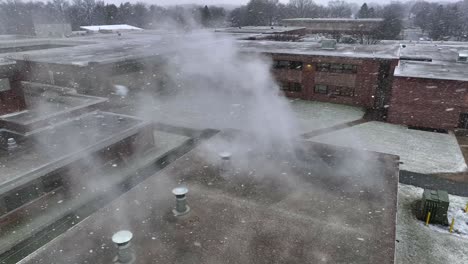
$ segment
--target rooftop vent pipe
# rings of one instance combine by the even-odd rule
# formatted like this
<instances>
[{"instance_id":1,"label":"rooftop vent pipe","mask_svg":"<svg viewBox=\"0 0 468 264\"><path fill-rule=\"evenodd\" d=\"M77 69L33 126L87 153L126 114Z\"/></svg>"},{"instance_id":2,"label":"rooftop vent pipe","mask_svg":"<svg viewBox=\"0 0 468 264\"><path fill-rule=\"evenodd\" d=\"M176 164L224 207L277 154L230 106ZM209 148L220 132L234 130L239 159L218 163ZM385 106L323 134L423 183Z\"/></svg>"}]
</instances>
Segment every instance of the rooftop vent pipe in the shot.
<instances>
[{"instance_id":1,"label":"rooftop vent pipe","mask_svg":"<svg viewBox=\"0 0 468 264\"><path fill-rule=\"evenodd\" d=\"M135 262L135 256L130 246L130 242L133 237L133 235L130 231L124 230L122 230L117 232L112 236L112 240L115 244L118 249L118 251L117 255L114 260L115 263L127 264L131 264Z\"/></svg>"},{"instance_id":2,"label":"rooftop vent pipe","mask_svg":"<svg viewBox=\"0 0 468 264\"><path fill-rule=\"evenodd\" d=\"M176 199L176 206L174 210L173 208L173 212L175 216L181 216L186 214L190 211L190 207L186 204L186 194L188 193L188 189L185 187L177 187L172 190L172 193L175 195Z\"/></svg>"},{"instance_id":3,"label":"rooftop vent pipe","mask_svg":"<svg viewBox=\"0 0 468 264\"><path fill-rule=\"evenodd\" d=\"M223 152L219 153L219 155L220 156L222 160L230 160L232 155L230 152Z\"/></svg>"},{"instance_id":4,"label":"rooftop vent pipe","mask_svg":"<svg viewBox=\"0 0 468 264\"><path fill-rule=\"evenodd\" d=\"M227 171L229 166L230 161L232 154L229 152L220 152L219 155L221 159L221 171Z\"/></svg>"},{"instance_id":5,"label":"rooftop vent pipe","mask_svg":"<svg viewBox=\"0 0 468 264\"><path fill-rule=\"evenodd\" d=\"M16 149L18 146L15 139L13 138L8 138L7 141L7 149L8 151L12 151Z\"/></svg>"}]
</instances>

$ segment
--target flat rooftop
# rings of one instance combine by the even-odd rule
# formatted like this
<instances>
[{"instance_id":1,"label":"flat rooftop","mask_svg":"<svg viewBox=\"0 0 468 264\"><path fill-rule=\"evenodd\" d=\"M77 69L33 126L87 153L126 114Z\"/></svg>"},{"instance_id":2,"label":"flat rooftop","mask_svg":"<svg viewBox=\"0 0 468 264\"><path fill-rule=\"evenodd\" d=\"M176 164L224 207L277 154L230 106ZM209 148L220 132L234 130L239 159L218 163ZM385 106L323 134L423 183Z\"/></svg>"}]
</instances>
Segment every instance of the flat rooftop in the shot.
<instances>
[{"instance_id":1,"label":"flat rooftop","mask_svg":"<svg viewBox=\"0 0 468 264\"><path fill-rule=\"evenodd\" d=\"M189 37L173 34L168 34L157 31L143 31L141 32L126 32L119 36L115 34L102 34L66 39L47 41L48 45L63 45L68 41L68 46L2 54L4 58L15 60L26 60L41 63L71 65L81 67L87 66L91 63L112 63L134 59L143 59L177 53L177 41L190 42L197 42L201 45L216 45L217 40L203 38L203 32L197 32ZM264 41L256 41L239 40L239 44L243 50L259 52L313 55L334 56L364 58L389 58L394 59L398 58L398 44L374 45L348 45L338 44L336 50L322 50L319 43ZM232 38L247 38L253 35L257 36L262 34L246 33L231 33ZM28 46L26 39L22 46ZM197 45L193 45L195 49Z\"/></svg>"},{"instance_id":2,"label":"flat rooftop","mask_svg":"<svg viewBox=\"0 0 468 264\"><path fill-rule=\"evenodd\" d=\"M468 49L468 43L460 42L456 44L452 43L447 44L445 43L431 43L423 42L421 43L411 42L409 43L401 43L400 56L409 58L414 57L419 57L423 56L431 58L433 62L440 63L445 62L449 63L453 63L457 61L458 56L459 52L463 51Z\"/></svg>"},{"instance_id":3,"label":"flat rooftop","mask_svg":"<svg viewBox=\"0 0 468 264\"><path fill-rule=\"evenodd\" d=\"M266 34L283 34L290 33L296 31L305 29L305 27L296 27L274 26L245 26L243 27L233 27L220 29L216 29L215 32L236 33L245 33Z\"/></svg>"},{"instance_id":4,"label":"flat rooftop","mask_svg":"<svg viewBox=\"0 0 468 264\"><path fill-rule=\"evenodd\" d=\"M423 78L432 79L451 80L468 81L468 68L466 63L456 62L460 53L462 53L468 49L468 42L420 41L384 41L384 43L390 44L400 43L401 49L400 47L399 55L402 60L400 60L400 65L395 69L394 76L404 77ZM421 60L429 60L427 61L419 61Z\"/></svg>"},{"instance_id":5,"label":"flat rooftop","mask_svg":"<svg viewBox=\"0 0 468 264\"><path fill-rule=\"evenodd\" d=\"M54 119L65 118L75 112L83 111L108 100L105 98L97 97L80 94L62 87L28 82L21 82L21 87L25 97L26 107L24 111L12 113L0 116L0 125L4 128L8 128L20 133L26 133L30 130L40 127L40 124L46 125L50 125Z\"/></svg>"},{"instance_id":6,"label":"flat rooftop","mask_svg":"<svg viewBox=\"0 0 468 264\"><path fill-rule=\"evenodd\" d=\"M203 38L202 33L193 37L183 39L183 36L175 34L166 34L159 32L133 31L135 32L123 32L120 37L116 34L97 34L63 40L64 39L50 40L50 43L61 43L69 41L72 46L28 51L23 52L7 53L2 56L14 60L25 60L35 62L83 67L87 66L91 63L102 63L100 64L112 63L135 59L145 59L165 54L175 53L178 45L174 45L179 41L190 41L204 43L202 45L215 45L212 40L209 42Z\"/></svg>"},{"instance_id":7,"label":"flat rooftop","mask_svg":"<svg viewBox=\"0 0 468 264\"><path fill-rule=\"evenodd\" d=\"M399 77L406 77L421 78L432 79L449 80L464 81L468 81L468 65L465 63L443 63L439 64L420 62L412 62L400 61L399 66L395 68L394 76Z\"/></svg>"},{"instance_id":8,"label":"flat rooftop","mask_svg":"<svg viewBox=\"0 0 468 264\"><path fill-rule=\"evenodd\" d=\"M398 59L398 54L399 46L394 44L380 45L361 45L339 44L336 45L336 49L332 50L321 49L321 43L315 42L290 42L268 41L238 41L239 44L242 50L252 52L277 53L301 55L332 56L340 57L365 58Z\"/></svg>"},{"instance_id":9,"label":"flat rooftop","mask_svg":"<svg viewBox=\"0 0 468 264\"><path fill-rule=\"evenodd\" d=\"M369 32L375 29L382 23L383 19L381 18L360 19L342 18L294 18L290 19L283 19L282 23L289 26L305 26L308 32L323 33L330 33L337 32L346 33L344 32L354 33L358 32L360 33L365 32Z\"/></svg>"},{"instance_id":10,"label":"flat rooftop","mask_svg":"<svg viewBox=\"0 0 468 264\"><path fill-rule=\"evenodd\" d=\"M209 140L169 165L166 169L141 183L106 207L101 209L19 263L111 263L116 254L116 249L111 240L112 234L119 230L125 229L133 231L132 247L137 258L135 263L319 263L395 263L395 233L398 179L398 160L396 156L340 148L314 143L301 143L304 147L292 152L284 151L283 147L262 151L248 148L253 145L253 138L224 134ZM192 210L185 216L176 218L171 213L176 201L170 190L179 185L187 186L189 190L187 201ZM233 150L231 162L222 165L218 152Z\"/></svg>"},{"instance_id":11,"label":"flat rooftop","mask_svg":"<svg viewBox=\"0 0 468 264\"><path fill-rule=\"evenodd\" d=\"M289 19L284 19L281 21L291 21L312 22L316 22L321 23L319 22L331 23L335 22L340 23L344 22L351 23L373 22L382 22L384 18L365 18L361 19L341 18L291 18Z\"/></svg>"},{"instance_id":12,"label":"flat rooftop","mask_svg":"<svg viewBox=\"0 0 468 264\"><path fill-rule=\"evenodd\" d=\"M144 29L133 26L125 24L119 24L115 25L101 25L85 26L81 26L80 29L93 32L98 32L102 30L107 31L117 31L122 30L120 31L137 30L142 30Z\"/></svg>"},{"instance_id":13,"label":"flat rooftop","mask_svg":"<svg viewBox=\"0 0 468 264\"><path fill-rule=\"evenodd\" d=\"M194 50L198 45L210 45L216 46L218 41L211 38L204 38L202 34L211 34L205 31L194 32L190 37L179 34L160 31L136 31L134 32L124 32L120 37L116 34L98 34L66 39L40 39L0 40L0 53L2 48L6 51L17 46L22 52L7 52L0 55L4 58L9 60L0 61L0 72L3 68L7 71L12 68L15 60L25 60L43 63L66 65L81 67L87 66L91 63L103 64L120 62L128 60L142 60L152 57L174 54L178 51L177 42L200 43L193 46ZM458 53L468 50L468 43L464 42L394 41L383 41L378 45L338 44L334 50L323 50L319 42L285 42L261 40L238 40L239 45L243 51L252 52L273 53L318 56L328 56L354 58L391 59L406 58L409 66L404 69L398 68L394 75L405 77L428 78L458 80L465 80L468 73L465 66L457 62ZM293 31L303 27L251 27L231 28L217 30L217 36L229 36L235 39L248 39L270 33ZM355 19L318 19L325 21L346 21ZM413 60L429 59L433 62L413 63Z\"/></svg>"},{"instance_id":14,"label":"flat rooftop","mask_svg":"<svg viewBox=\"0 0 468 264\"><path fill-rule=\"evenodd\" d=\"M79 159L103 148L118 142L125 138L137 133L141 128L148 124L136 118L110 113L96 111L68 120L26 137L17 137L18 148L12 153L0 148L0 194L2 194ZM7 135L9 138L12 134L8 131L2 130L1 136ZM80 133L75 133L78 128Z\"/></svg>"}]
</instances>

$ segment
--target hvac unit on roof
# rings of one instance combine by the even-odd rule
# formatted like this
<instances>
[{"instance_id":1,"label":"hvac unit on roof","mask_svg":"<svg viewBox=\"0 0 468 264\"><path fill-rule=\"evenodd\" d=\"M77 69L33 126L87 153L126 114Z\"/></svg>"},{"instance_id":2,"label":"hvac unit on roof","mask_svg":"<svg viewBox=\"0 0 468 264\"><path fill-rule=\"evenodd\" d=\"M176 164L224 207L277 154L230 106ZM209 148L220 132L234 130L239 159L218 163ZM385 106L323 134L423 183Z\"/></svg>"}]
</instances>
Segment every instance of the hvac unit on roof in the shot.
<instances>
[{"instance_id":1,"label":"hvac unit on roof","mask_svg":"<svg viewBox=\"0 0 468 264\"><path fill-rule=\"evenodd\" d=\"M459 51L458 55L458 59L456 60L459 62L468 63L468 50L464 50L466 51Z\"/></svg>"},{"instance_id":2,"label":"hvac unit on roof","mask_svg":"<svg viewBox=\"0 0 468 264\"><path fill-rule=\"evenodd\" d=\"M336 48L337 41L334 39L323 39L321 42L321 49L331 50L335 50Z\"/></svg>"}]
</instances>

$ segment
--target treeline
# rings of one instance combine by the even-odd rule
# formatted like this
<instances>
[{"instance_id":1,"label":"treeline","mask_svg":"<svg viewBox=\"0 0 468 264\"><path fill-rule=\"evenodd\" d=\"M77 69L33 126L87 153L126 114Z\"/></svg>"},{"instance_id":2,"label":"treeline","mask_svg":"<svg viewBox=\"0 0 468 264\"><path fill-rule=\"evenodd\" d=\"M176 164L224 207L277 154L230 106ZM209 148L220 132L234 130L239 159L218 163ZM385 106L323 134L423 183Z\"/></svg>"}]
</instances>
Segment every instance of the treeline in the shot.
<instances>
[{"instance_id":1,"label":"treeline","mask_svg":"<svg viewBox=\"0 0 468 264\"><path fill-rule=\"evenodd\" d=\"M233 26L262 25L264 26L281 24L281 20L287 18L383 18L385 23L370 36L366 36L371 43L375 39L393 39L397 37L404 26L417 26L427 33L431 39L438 40L449 39L464 40L468 39L468 0L464 0L454 3L439 3L420 1L397 2L391 1L387 4L381 5L373 3L369 5L365 3L360 7L353 3L347 2L343 0L330 0L327 5L321 5L316 3L312 0L290 0L288 4L281 3L277 0L250 0L247 4L233 10L229 16L229 21Z\"/></svg>"},{"instance_id":2,"label":"treeline","mask_svg":"<svg viewBox=\"0 0 468 264\"><path fill-rule=\"evenodd\" d=\"M117 5L94 0L50 0L46 2L35 1L23 2L19 0L0 0L0 34L34 34L34 24L61 23L70 23L73 30L79 30L79 26L88 25L111 24L127 24L148 29L158 28L169 24L185 27L200 25L208 27L241 26L267 26L280 25L282 19L289 18L384 18L384 23L371 36L361 36L361 42L371 43L375 39L392 39L397 38L404 24L417 26L429 34L432 39L467 39L468 25L468 0L464 0L459 2L442 4L422 1L414 2L392 2L386 5L372 4L363 4L362 6L342 0L330 0L327 5L320 5L311 0L290 0L288 4L281 3L277 0L251 0L246 4L230 11L214 6L192 5L165 7L140 3L133 4L128 2Z\"/></svg>"},{"instance_id":3,"label":"treeline","mask_svg":"<svg viewBox=\"0 0 468 264\"><path fill-rule=\"evenodd\" d=\"M343 0L330 0L327 5L316 4L313 0L290 0L288 4L281 3L277 0L250 0L247 4L233 10L230 14L229 21L235 26L258 25L273 25L280 24L282 19L289 18L345 18L360 17L365 18L382 17L385 11L385 6L375 5L369 8L366 3L362 8L366 9L361 11L359 6L354 3L347 2Z\"/></svg>"},{"instance_id":4,"label":"treeline","mask_svg":"<svg viewBox=\"0 0 468 264\"><path fill-rule=\"evenodd\" d=\"M391 3L384 6L378 5L374 5L370 7L365 3L360 7L355 4L347 2L343 0L330 0L326 6L317 4L311 0L290 0L288 4L281 3L277 0L250 0L250 2L244 6L237 8L230 13L229 20L233 26L245 26L249 25L266 26L280 25L282 19L289 18L384 18L384 23L373 32L364 34L358 34L359 42L369 44L374 43L380 39L394 39L398 37L403 25L402 21L405 16L405 6L400 3Z\"/></svg>"},{"instance_id":5,"label":"treeline","mask_svg":"<svg viewBox=\"0 0 468 264\"><path fill-rule=\"evenodd\" d=\"M414 4L411 9L411 16L413 23L424 31L428 33L429 37L435 40L441 40L454 38L457 40L467 39L468 29L468 0L460 1L461 2L443 4L421 1Z\"/></svg>"},{"instance_id":6,"label":"treeline","mask_svg":"<svg viewBox=\"0 0 468 264\"><path fill-rule=\"evenodd\" d=\"M139 3L134 4L127 2L119 5L107 4L102 1L88 0L73 0L70 2L66 0L52 0L48 2L24 2L17 0L0 0L0 34L34 34L34 24L63 23L70 23L73 30L79 30L79 26L90 25L115 24L127 24L148 29L157 28L168 22L175 25L184 26L202 25L207 26L221 26L225 24L227 13L223 7L207 6L182 6L164 7Z\"/></svg>"}]
</instances>

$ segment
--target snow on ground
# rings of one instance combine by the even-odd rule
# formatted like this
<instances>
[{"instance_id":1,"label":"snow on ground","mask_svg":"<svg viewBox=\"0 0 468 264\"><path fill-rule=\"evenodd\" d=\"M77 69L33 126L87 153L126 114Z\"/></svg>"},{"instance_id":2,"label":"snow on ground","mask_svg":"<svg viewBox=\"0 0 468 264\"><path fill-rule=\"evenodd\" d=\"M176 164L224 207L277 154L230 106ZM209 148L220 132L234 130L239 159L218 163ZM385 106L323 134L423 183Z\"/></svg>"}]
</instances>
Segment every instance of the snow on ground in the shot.
<instances>
[{"instance_id":1,"label":"snow on ground","mask_svg":"<svg viewBox=\"0 0 468 264\"><path fill-rule=\"evenodd\" d=\"M400 169L414 172L423 173L458 172L466 170L467 167L455 136L451 134L436 133L409 129L403 126L380 122L369 122L359 125L314 137L310 139L312 141L337 145L357 148L391 154L398 155L403 163L400 165Z\"/></svg>"},{"instance_id":2,"label":"snow on ground","mask_svg":"<svg viewBox=\"0 0 468 264\"><path fill-rule=\"evenodd\" d=\"M355 121L363 118L365 112L362 108L358 107L328 103L313 101L295 100L291 100L291 107L297 118L302 132L310 132L316 130L330 127L349 122Z\"/></svg>"},{"instance_id":3,"label":"snow on ground","mask_svg":"<svg viewBox=\"0 0 468 264\"><path fill-rule=\"evenodd\" d=\"M208 103L205 98L199 98L192 94L178 94L176 98L169 96L141 102L138 104L148 106L144 109L136 114L144 118L149 118L161 122L173 125L198 129L212 128L217 129L237 128L246 123L246 116L249 115L248 107L244 102L235 100L218 102L212 100ZM292 100L285 98L289 101L293 116L297 118L299 129L297 135L361 119L365 113L362 108L337 104L298 100ZM126 110L120 108L112 111L121 112Z\"/></svg>"},{"instance_id":4,"label":"snow on ground","mask_svg":"<svg viewBox=\"0 0 468 264\"><path fill-rule=\"evenodd\" d=\"M468 198L455 196L450 196L450 205L448 213L449 224L451 220L452 222L452 218L455 219L454 228L454 233L455 233L468 239L468 213L466 213L464 209L468 202ZM443 230L446 231L446 229Z\"/></svg>"},{"instance_id":5,"label":"snow on ground","mask_svg":"<svg viewBox=\"0 0 468 264\"><path fill-rule=\"evenodd\" d=\"M468 238L455 234L450 234L447 227L433 227L435 226L426 227L422 221L415 218L415 203L422 198L423 189L408 185L400 184L399 187L397 224L396 263L400 264L429 263L437 263L464 264L468 263ZM450 210L452 213L459 210L468 200L467 198L450 195ZM462 230L461 226L456 226L455 229ZM458 224L463 225L462 220Z\"/></svg>"}]
</instances>

